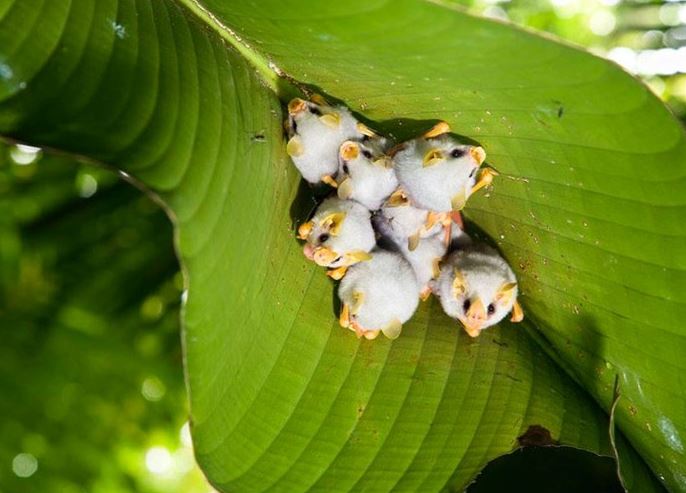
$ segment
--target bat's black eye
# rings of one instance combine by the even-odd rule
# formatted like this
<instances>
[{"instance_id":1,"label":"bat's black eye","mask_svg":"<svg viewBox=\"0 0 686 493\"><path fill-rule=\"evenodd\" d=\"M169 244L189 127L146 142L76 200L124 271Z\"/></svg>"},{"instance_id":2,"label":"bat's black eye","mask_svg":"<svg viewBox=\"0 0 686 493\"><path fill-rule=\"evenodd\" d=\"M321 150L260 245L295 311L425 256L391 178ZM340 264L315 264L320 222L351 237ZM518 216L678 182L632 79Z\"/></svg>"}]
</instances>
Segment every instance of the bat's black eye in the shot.
<instances>
[{"instance_id":1,"label":"bat's black eye","mask_svg":"<svg viewBox=\"0 0 686 493\"><path fill-rule=\"evenodd\" d=\"M474 177L474 176L476 172L477 168L474 168L470 173L469 177L471 178Z\"/></svg>"},{"instance_id":2,"label":"bat's black eye","mask_svg":"<svg viewBox=\"0 0 686 493\"><path fill-rule=\"evenodd\" d=\"M344 173L347 174L349 173L349 169L347 165L348 164L344 164L342 168Z\"/></svg>"},{"instance_id":3,"label":"bat's black eye","mask_svg":"<svg viewBox=\"0 0 686 493\"><path fill-rule=\"evenodd\" d=\"M342 258L342 256L337 257L336 259L334 259L333 263L340 261Z\"/></svg>"},{"instance_id":4,"label":"bat's black eye","mask_svg":"<svg viewBox=\"0 0 686 493\"><path fill-rule=\"evenodd\" d=\"M310 106L309 109L310 113L314 114L315 115L320 116L322 115L321 111L317 108L313 106Z\"/></svg>"},{"instance_id":5,"label":"bat's black eye","mask_svg":"<svg viewBox=\"0 0 686 493\"><path fill-rule=\"evenodd\" d=\"M469 310L471 306L471 301L468 299L466 299L463 303L463 309L466 314Z\"/></svg>"},{"instance_id":6,"label":"bat's black eye","mask_svg":"<svg viewBox=\"0 0 686 493\"><path fill-rule=\"evenodd\" d=\"M457 148L456 148L451 151L451 156L454 158L459 158L465 155L465 151Z\"/></svg>"},{"instance_id":7,"label":"bat's black eye","mask_svg":"<svg viewBox=\"0 0 686 493\"><path fill-rule=\"evenodd\" d=\"M362 153L365 158L370 159L372 158L372 154L371 152L367 150L363 150Z\"/></svg>"},{"instance_id":8,"label":"bat's black eye","mask_svg":"<svg viewBox=\"0 0 686 493\"><path fill-rule=\"evenodd\" d=\"M322 243L326 242L329 238L330 237L329 234L323 233L325 234L321 234L318 239L319 239L319 242Z\"/></svg>"},{"instance_id":9,"label":"bat's black eye","mask_svg":"<svg viewBox=\"0 0 686 493\"><path fill-rule=\"evenodd\" d=\"M495 307L493 303L490 303L487 308L488 314L491 315L495 312Z\"/></svg>"}]
</instances>

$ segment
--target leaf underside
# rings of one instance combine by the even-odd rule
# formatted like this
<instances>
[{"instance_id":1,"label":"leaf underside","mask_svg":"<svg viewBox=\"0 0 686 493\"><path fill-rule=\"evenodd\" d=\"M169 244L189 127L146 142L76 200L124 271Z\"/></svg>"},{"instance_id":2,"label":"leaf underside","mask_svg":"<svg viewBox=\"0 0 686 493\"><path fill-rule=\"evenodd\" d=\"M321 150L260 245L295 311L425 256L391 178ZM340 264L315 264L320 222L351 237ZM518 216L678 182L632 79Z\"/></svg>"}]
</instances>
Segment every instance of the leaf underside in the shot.
<instances>
[{"instance_id":1,"label":"leaf underside","mask_svg":"<svg viewBox=\"0 0 686 493\"><path fill-rule=\"evenodd\" d=\"M654 95L616 67L579 50L427 2L263 2L140 0L0 0L0 134L82 156L124 170L161 198L176 227L176 243L189 290L183 316L186 364L196 455L207 476L221 491L461 490L488 461L511 450L530 425L544 426L561 443L608 455L607 417L582 388L607 410L617 374L622 394L616 417L620 429L662 481L675 492L686 485L684 452L683 329L685 265L683 227L686 147L683 132ZM465 212L497 244L516 270L524 295L526 329L505 323L472 341L443 313L435 300L425 302L397 341L359 341L337 326L332 283L302 256L293 228L313 204L284 152L281 99L291 95L294 85L276 75L268 59L289 76L341 100L389 134L408 138L439 118L488 150L488 162L501 173L491 190L471 199ZM619 437L624 479L632 491L661 490L633 448Z\"/></svg>"}]
</instances>

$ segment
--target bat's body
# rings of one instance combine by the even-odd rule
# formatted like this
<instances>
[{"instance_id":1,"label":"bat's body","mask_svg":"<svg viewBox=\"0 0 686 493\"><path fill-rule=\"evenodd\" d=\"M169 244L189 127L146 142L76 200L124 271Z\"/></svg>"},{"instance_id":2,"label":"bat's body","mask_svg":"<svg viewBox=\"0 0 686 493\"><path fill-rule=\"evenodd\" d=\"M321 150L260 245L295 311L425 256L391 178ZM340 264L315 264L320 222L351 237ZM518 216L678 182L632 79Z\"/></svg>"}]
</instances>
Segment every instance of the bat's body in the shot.
<instances>
[{"instance_id":1,"label":"bat's body","mask_svg":"<svg viewBox=\"0 0 686 493\"><path fill-rule=\"evenodd\" d=\"M381 250L373 250L371 260L352 266L340 284L338 293L342 306L340 321L341 325L355 331L358 336L373 339L381 332L391 339L398 337L403 323L410 319L418 306L419 294L419 287L411 266L400 254Z\"/></svg>"},{"instance_id":2,"label":"bat's body","mask_svg":"<svg viewBox=\"0 0 686 493\"><path fill-rule=\"evenodd\" d=\"M477 177L478 170L485 158L485 152L482 148L461 144L453 137L448 134L449 127L443 121L423 136L401 144L393 151L393 163L401 188L416 207L437 212L460 211L472 193L490 182L495 173L491 170L485 170Z\"/></svg>"},{"instance_id":3,"label":"bat's body","mask_svg":"<svg viewBox=\"0 0 686 493\"><path fill-rule=\"evenodd\" d=\"M333 107L326 104L321 104L296 98L288 104L289 116L286 123L289 139L287 146L288 153L305 180L313 184L324 182L336 187L334 177L338 169L338 151L343 142L350 139L361 139L366 135L373 134L368 128L358 122L346 107Z\"/></svg>"}]
</instances>

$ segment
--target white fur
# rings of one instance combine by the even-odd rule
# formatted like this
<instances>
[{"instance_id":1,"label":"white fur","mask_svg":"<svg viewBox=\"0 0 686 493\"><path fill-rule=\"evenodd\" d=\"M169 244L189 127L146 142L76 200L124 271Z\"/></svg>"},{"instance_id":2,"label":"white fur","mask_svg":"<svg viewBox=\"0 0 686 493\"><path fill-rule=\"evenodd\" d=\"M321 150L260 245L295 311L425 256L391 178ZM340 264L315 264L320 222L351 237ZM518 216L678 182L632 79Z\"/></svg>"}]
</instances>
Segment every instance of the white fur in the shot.
<instances>
[{"instance_id":1,"label":"white fur","mask_svg":"<svg viewBox=\"0 0 686 493\"><path fill-rule=\"evenodd\" d=\"M398 186L398 181L394 169L373 161L384 157L384 152L388 146L385 138L377 137L364 142L357 142L360 149L357 159L345 160L339 156L339 164L337 180L339 186L346 178L351 184L352 193L348 198L360 203L372 211L380 208L382 204ZM369 151L373 157L369 158L364 156L364 151ZM339 187L339 197L341 190Z\"/></svg>"},{"instance_id":2,"label":"white fur","mask_svg":"<svg viewBox=\"0 0 686 493\"><path fill-rule=\"evenodd\" d=\"M394 166L401 188L406 192L412 203L418 207L438 212L447 212L452 210L452 198L460 193L464 193L464 200L468 198L475 183L479 165L469 152L470 146L463 145L448 135L443 135L435 138L427 139L422 137L408 142L393 157ZM445 157L442 161L430 166L423 167L423 159L425 154L434 149L442 151ZM455 159L449 154L455 149L459 149L465 152L463 156Z\"/></svg>"},{"instance_id":3,"label":"white fur","mask_svg":"<svg viewBox=\"0 0 686 493\"><path fill-rule=\"evenodd\" d=\"M406 244L409 237L413 236L419 232L421 238L428 238L437 235L443 231L443 226L439 223L435 224L430 230L422 231L427 221L429 211L417 208L408 204L395 206L385 205L375 216L374 223L381 235L391 237L393 241L398 243L403 242Z\"/></svg>"},{"instance_id":4,"label":"white fur","mask_svg":"<svg viewBox=\"0 0 686 493\"><path fill-rule=\"evenodd\" d=\"M363 136L356 127L357 121L347 108L319 105L307 101L305 110L289 117L289 135L298 137L301 141L303 152L300 156L291 156L296 167L307 181L311 183L319 183L325 175L335 176L338 169L338 153L340 145L346 140L351 139L362 138ZM318 115L311 113L311 108L316 108L322 115L329 114L337 114L340 119L340 123L335 129L321 122ZM296 124L296 129L293 128L293 120Z\"/></svg>"},{"instance_id":5,"label":"white fur","mask_svg":"<svg viewBox=\"0 0 686 493\"><path fill-rule=\"evenodd\" d=\"M495 302L495 295L503 284L516 281L515 275L507 263L494 249L482 244L471 244L460 250L455 251L447 257L442 266L440 275L434 286L434 293L439 297L445 313L451 317L461 321L465 319L464 303L466 299L473 301L480 298L485 308L492 302L495 307L495 311L482 326L482 330L499 322L512 310L517 294L517 287L514 291L513 295L507 304ZM455 296L453 289L454 273L455 269L460 271L466 283L466 291L464 295Z\"/></svg>"},{"instance_id":6,"label":"white fur","mask_svg":"<svg viewBox=\"0 0 686 493\"><path fill-rule=\"evenodd\" d=\"M366 330L377 331L384 328L396 318L402 324L410 319L418 306L419 296L419 287L411 266L400 254L376 249L372 254L372 259L352 266L341 281L338 292L341 302L352 307L355 303L352 292L360 292L364 294L364 300L356 315L351 315L351 319L355 321Z\"/></svg>"},{"instance_id":7,"label":"white fur","mask_svg":"<svg viewBox=\"0 0 686 493\"><path fill-rule=\"evenodd\" d=\"M447 248L442 235L436 235L431 237L420 239L420 240L415 250L410 251L407 246L407 242L399 242L398 246L404 257L409 261L413 268L421 290L428 288L430 282L434 277L434 264L436 260L440 259L446 254Z\"/></svg>"},{"instance_id":8,"label":"white fur","mask_svg":"<svg viewBox=\"0 0 686 493\"><path fill-rule=\"evenodd\" d=\"M323 201L312 218L313 227L306 241L314 247L324 246L329 248L340 256L359 250L366 252L372 251L376 244L375 234L371 224L370 212L363 206L353 201L342 200L336 197L329 197ZM328 239L323 242L319 239L322 234L329 233L321 228L321 222L329 215L338 212L346 212L338 235L328 235ZM344 265L344 258L331 263L327 267L334 268Z\"/></svg>"}]
</instances>

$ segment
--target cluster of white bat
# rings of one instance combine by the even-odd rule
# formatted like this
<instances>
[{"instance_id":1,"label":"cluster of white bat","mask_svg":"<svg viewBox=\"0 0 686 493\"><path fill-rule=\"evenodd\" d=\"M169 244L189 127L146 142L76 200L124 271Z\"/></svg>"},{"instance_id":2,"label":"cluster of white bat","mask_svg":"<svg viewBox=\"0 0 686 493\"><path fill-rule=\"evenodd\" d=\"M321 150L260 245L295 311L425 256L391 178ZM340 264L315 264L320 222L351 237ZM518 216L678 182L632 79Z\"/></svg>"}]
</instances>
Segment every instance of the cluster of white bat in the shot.
<instances>
[{"instance_id":1,"label":"cluster of white bat","mask_svg":"<svg viewBox=\"0 0 686 493\"><path fill-rule=\"evenodd\" d=\"M289 104L286 125L288 136L287 152L304 178L311 184L326 183L337 190L319 205L312 218L298 227L298 238L305 240L304 251L306 257L327 268L330 277L341 281L337 292L341 302L340 324L371 340L381 332L390 338L398 337L404 323L412 317L421 299L426 300L432 292L438 297L446 314L460 321L469 335L475 337L484 329L497 323L511 312L511 321L522 321L523 313L517 299L517 284L514 273L505 260L490 246L473 242L462 230L460 211L472 193L491 183L497 173L489 168L480 169L485 157L484 148L461 144L452 136L447 122L440 122L422 136L395 146L360 122L345 107L328 105L321 97L315 96L309 101L294 99Z\"/></svg>"}]
</instances>

